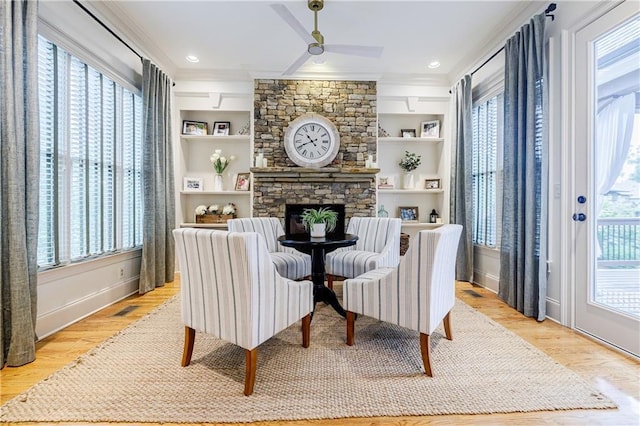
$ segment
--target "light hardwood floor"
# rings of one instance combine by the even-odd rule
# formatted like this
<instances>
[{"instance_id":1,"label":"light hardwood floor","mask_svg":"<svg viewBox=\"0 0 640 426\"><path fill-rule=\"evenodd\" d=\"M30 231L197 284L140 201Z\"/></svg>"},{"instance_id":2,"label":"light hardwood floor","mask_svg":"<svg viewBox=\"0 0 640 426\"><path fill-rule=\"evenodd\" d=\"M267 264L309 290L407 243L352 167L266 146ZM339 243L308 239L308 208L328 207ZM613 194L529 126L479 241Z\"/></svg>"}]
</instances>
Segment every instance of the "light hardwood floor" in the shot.
<instances>
[{"instance_id":1,"label":"light hardwood floor","mask_svg":"<svg viewBox=\"0 0 640 426\"><path fill-rule=\"evenodd\" d=\"M436 425L444 424L521 425L640 425L640 362L618 353L575 332L548 320L541 323L524 317L503 303L492 292L460 281L457 286L457 297L520 336L562 364L576 372L616 402L619 408L612 410L579 410L505 414L383 418L357 418L313 421L275 422L264 422L258 424L285 425L289 426L306 424L325 425ZM179 291L179 280L141 296L132 296L105 309L37 343L37 359L33 363L17 368L4 368L0 373L2 403L27 389L150 311ZM129 305L137 305L136 309L123 316L113 316ZM451 321L455 339L455 316ZM111 426L117 423L106 423Z\"/></svg>"}]
</instances>

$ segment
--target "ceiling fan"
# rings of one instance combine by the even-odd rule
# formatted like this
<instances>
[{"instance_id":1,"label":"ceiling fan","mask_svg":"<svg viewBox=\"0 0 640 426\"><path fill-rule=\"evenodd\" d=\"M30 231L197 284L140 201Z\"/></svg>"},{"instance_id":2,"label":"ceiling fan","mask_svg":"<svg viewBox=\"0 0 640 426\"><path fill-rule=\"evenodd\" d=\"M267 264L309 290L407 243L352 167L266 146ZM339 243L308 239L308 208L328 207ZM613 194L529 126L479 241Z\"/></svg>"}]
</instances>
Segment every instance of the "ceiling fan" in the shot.
<instances>
[{"instance_id":1,"label":"ceiling fan","mask_svg":"<svg viewBox=\"0 0 640 426\"><path fill-rule=\"evenodd\" d=\"M296 33L298 33L308 45L307 50L291 65L283 72L283 75L291 75L307 61L311 56L323 54L325 52L366 57L379 57L382 53L384 47L371 46L324 44L324 37L318 29L318 11L322 10L324 5L324 0L308 0L308 8L314 12L314 29L310 34L284 4L272 4L271 6L274 10Z\"/></svg>"}]
</instances>

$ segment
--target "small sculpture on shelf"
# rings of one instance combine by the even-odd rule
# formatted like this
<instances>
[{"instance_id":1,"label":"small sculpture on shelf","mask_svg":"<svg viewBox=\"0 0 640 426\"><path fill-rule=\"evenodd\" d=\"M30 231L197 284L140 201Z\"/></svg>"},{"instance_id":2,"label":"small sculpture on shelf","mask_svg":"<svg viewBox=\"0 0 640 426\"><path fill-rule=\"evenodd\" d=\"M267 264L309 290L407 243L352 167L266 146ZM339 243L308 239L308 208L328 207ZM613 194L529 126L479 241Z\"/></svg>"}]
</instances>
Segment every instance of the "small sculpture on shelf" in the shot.
<instances>
[{"instance_id":1,"label":"small sculpture on shelf","mask_svg":"<svg viewBox=\"0 0 640 426\"><path fill-rule=\"evenodd\" d=\"M430 213L429 222L432 223L437 223L438 220L437 220L439 216L435 209L432 209L432 212Z\"/></svg>"}]
</instances>

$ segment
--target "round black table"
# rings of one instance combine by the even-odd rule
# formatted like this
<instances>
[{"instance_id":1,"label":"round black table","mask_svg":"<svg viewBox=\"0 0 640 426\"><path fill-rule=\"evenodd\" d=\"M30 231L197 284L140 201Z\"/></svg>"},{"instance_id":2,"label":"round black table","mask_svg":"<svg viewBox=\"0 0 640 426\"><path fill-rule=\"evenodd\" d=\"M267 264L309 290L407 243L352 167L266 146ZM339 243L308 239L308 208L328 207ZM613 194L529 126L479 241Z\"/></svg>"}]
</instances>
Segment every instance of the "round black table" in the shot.
<instances>
[{"instance_id":1,"label":"round black table","mask_svg":"<svg viewBox=\"0 0 640 426\"><path fill-rule=\"evenodd\" d=\"M345 247L355 245L359 237L351 234L346 234L338 236L328 236L324 238L312 238L307 234L295 234L288 236L284 235L279 237L278 240L282 246L291 247L301 252L306 253L311 255L312 267L312 272L311 276L313 284L314 304L318 302L324 302L331 305L341 316L346 317L346 312L342 307L338 301L334 291L325 286L325 254L341 247Z\"/></svg>"}]
</instances>

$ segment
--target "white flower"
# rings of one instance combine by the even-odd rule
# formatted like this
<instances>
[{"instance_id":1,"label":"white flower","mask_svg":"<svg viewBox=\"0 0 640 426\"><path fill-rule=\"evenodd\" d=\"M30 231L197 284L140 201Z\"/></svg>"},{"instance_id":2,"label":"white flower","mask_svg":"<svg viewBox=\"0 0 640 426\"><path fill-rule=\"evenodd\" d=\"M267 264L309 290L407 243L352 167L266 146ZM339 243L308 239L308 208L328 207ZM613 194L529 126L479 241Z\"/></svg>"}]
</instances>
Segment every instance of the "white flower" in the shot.
<instances>
[{"instance_id":1,"label":"white flower","mask_svg":"<svg viewBox=\"0 0 640 426\"><path fill-rule=\"evenodd\" d=\"M207 207L204 205L200 205L196 207L195 212L196 215L204 215L206 212L207 211Z\"/></svg>"},{"instance_id":2,"label":"white flower","mask_svg":"<svg viewBox=\"0 0 640 426\"><path fill-rule=\"evenodd\" d=\"M208 207L208 211L213 214L218 213L219 209L219 206L217 205L211 205Z\"/></svg>"},{"instance_id":3,"label":"white flower","mask_svg":"<svg viewBox=\"0 0 640 426\"><path fill-rule=\"evenodd\" d=\"M236 210L235 205L232 203L228 203L230 204L225 205L222 211L222 214L226 215L230 215L235 214Z\"/></svg>"}]
</instances>

